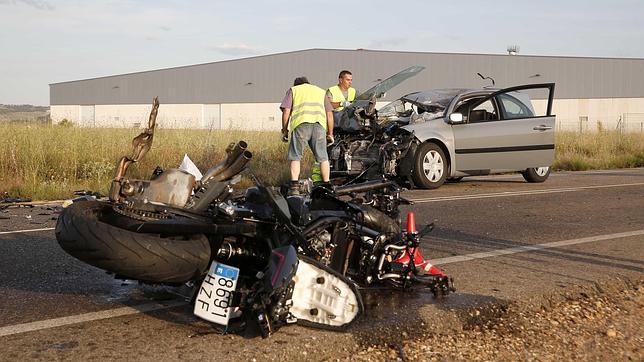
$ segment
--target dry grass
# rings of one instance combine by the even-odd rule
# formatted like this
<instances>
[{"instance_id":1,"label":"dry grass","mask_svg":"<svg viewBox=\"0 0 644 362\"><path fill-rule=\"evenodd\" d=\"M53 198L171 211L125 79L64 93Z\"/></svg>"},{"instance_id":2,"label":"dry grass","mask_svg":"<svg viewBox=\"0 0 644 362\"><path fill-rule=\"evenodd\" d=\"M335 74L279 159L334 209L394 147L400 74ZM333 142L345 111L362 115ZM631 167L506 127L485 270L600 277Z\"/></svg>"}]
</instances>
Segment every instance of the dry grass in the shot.
<instances>
[{"instance_id":1,"label":"dry grass","mask_svg":"<svg viewBox=\"0 0 644 362\"><path fill-rule=\"evenodd\" d=\"M107 193L110 181L114 175L117 161L123 156L132 153L131 141L141 130L127 129L84 128L11 124L3 127L4 132L0 136L0 192L16 197L29 197L33 199L58 199L71 197L73 191L83 189ZM267 183L278 184L288 179L288 165L286 159L287 144L280 142L280 132L218 131L156 129L153 147L141 162L130 167L127 175L132 178L148 178L157 165L166 168L177 168L186 152L203 172L224 157L224 150L229 143L244 140L249 144L249 150L254 153L249 169ZM303 174L309 171L310 155L303 162Z\"/></svg>"},{"instance_id":2,"label":"dry grass","mask_svg":"<svg viewBox=\"0 0 644 362\"><path fill-rule=\"evenodd\" d=\"M594 169L608 169L621 168L644 167L644 133L621 133L617 131L601 131L596 133L558 132L556 138L556 156L553 166L554 170L567 170L574 171Z\"/></svg>"},{"instance_id":3,"label":"dry grass","mask_svg":"<svg viewBox=\"0 0 644 362\"><path fill-rule=\"evenodd\" d=\"M74 190L86 189L106 194L119 157L131 154L131 141L141 130L129 129L82 128L28 124L5 124L0 139L0 192L15 197L29 197L37 200L70 198ZM278 184L288 180L288 164L285 160L287 145L280 142L279 132L219 131L157 129L152 149L141 163L131 167L127 176L134 178L148 178L157 165L166 168L177 167L186 152L201 170L205 171L223 157L225 147L231 142L245 139L254 156L249 168L268 184ZM615 132L604 132L585 134L560 132L557 136L557 152L554 168L560 170L606 169L644 166L644 133L622 134ZM302 175L307 176L310 171L311 155L309 151L302 165Z\"/></svg>"}]
</instances>

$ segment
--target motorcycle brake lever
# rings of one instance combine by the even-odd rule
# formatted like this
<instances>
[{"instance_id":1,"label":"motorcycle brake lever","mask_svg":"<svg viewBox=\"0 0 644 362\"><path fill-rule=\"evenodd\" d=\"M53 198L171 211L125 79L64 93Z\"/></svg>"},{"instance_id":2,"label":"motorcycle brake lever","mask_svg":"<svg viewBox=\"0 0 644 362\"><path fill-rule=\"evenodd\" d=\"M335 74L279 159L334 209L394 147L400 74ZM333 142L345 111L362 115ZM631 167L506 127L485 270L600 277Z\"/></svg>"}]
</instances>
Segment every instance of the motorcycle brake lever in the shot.
<instances>
[{"instance_id":1,"label":"motorcycle brake lever","mask_svg":"<svg viewBox=\"0 0 644 362\"><path fill-rule=\"evenodd\" d=\"M434 228L434 223L431 223L427 225L418 233L419 238L421 238L430 233Z\"/></svg>"}]
</instances>

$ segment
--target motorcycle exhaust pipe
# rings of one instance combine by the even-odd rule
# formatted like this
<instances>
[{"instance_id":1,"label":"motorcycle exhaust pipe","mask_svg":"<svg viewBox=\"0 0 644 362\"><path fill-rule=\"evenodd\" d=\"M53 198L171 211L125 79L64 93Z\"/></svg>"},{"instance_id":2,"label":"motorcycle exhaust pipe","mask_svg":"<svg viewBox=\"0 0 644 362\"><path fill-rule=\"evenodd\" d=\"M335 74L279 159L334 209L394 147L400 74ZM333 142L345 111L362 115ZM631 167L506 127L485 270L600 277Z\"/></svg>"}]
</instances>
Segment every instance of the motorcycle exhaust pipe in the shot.
<instances>
[{"instance_id":1,"label":"motorcycle exhaust pipe","mask_svg":"<svg viewBox=\"0 0 644 362\"><path fill-rule=\"evenodd\" d=\"M229 261L233 259L245 258L246 259L256 259L263 260L266 258L255 250L232 245L230 242L223 242L216 254L216 259L218 260Z\"/></svg>"},{"instance_id":2,"label":"motorcycle exhaust pipe","mask_svg":"<svg viewBox=\"0 0 644 362\"><path fill-rule=\"evenodd\" d=\"M240 173L245 167L252 158L252 153L246 150L242 153L233 161L231 165L222 172L212 178L210 182L214 182L223 181L229 179Z\"/></svg>"},{"instance_id":3,"label":"motorcycle exhaust pipe","mask_svg":"<svg viewBox=\"0 0 644 362\"><path fill-rule=\"evenodd\" d=\"M357 193L370 191L385 188L393 185L393 181L381 180L377 180L373 181L369 181L354 185L342 186L336 187L334 190L335 195L338 196L345 195L351 193Z\"/></svg>"},{"instance_id":4,"label":"motorcycle exhaust pipe","mask_svg":"<svg viewBox=\"0 0 644 362\"><path fill-rule=\"evenodd\" d=\"M244 141L240 141L235 144L228 147L226 158L208 170L203 176L201 180L202 183L207 181L212 178L222 173L231 166L236 159L242 154L246 151L248 144Z\"/></svg>"}]
</instances>

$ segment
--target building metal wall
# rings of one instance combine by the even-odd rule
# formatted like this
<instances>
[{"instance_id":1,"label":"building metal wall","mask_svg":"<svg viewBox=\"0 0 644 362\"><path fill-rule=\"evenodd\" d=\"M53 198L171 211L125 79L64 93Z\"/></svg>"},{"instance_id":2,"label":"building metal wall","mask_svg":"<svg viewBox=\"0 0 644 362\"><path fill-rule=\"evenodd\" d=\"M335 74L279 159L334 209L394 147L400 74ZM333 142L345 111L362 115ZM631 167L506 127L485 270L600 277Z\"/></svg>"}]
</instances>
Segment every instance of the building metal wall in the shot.
<instances>
[{"instance_id":1,"label":"building metal wall","mask_svg":"<svg viewBox=\"0 0 644 362\"><path fill-rule=\"evenodd\" d=\"M296 76L306 75L314 83L322 87L334 86L339 70L348 69L354 73L354 86L359 90L366 90L382 79L412 65L423 65L427 69L390 91L383 101L390 100L414 91L434 88L481 87L490 83L477 77L477 72L494 77L497 87L531 83L556 82L555 99L644 98L644 83L639 80L644 72L644 59L594 58L431 53L355 50L336 50L313 49L234 60L52 84L50 86L50 105L94 105L149 104L154 96L158 96L163 104L278 103Z\"/></svg>"},{"instance_id":2,"label":"building metal wall","mask_svg":"<svg viewBox=\"0 0 644 362\"><path fill-rule=\"evenodd\" d=\"M249 103L199 104L161 104L157 118L157 125L162 128L229 129L245 129L278 131L281 127L281 115L278 102L273 103ZM564 130L596 130L601 126L605 129L621 128L640 132L644 131L644 98L595 98L591 99L555 99L552 113L556 115L557 129ZM81 127L94 127L141 128L146 127L152 103L144 104L82 106L78 105L51 105L51 119L55 124L65 119ZM541 100L533 100L533 104L538 113L545 111L546 99ZM378 102L377 108L384 106L387 102Z\"/></svg>"}]
</instances>

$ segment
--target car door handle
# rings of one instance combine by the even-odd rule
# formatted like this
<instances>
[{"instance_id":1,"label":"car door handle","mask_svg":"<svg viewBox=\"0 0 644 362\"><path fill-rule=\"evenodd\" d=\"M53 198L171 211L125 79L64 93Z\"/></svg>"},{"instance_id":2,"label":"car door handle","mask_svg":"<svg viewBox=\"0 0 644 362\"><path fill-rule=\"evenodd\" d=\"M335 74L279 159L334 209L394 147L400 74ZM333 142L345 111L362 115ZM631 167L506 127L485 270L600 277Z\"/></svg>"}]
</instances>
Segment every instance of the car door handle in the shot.
<instances>
[{"instance_id":1,"label":"car door handle","mask_svg":"<svg viewBox=\"0 0 644 362\"><path fill-rule=\"evenodd\" d=\"M533 130L540 131L544 131L552 129L554 127L544 125L541 125L534 127Z\"/></svg>"}]
</instances>

